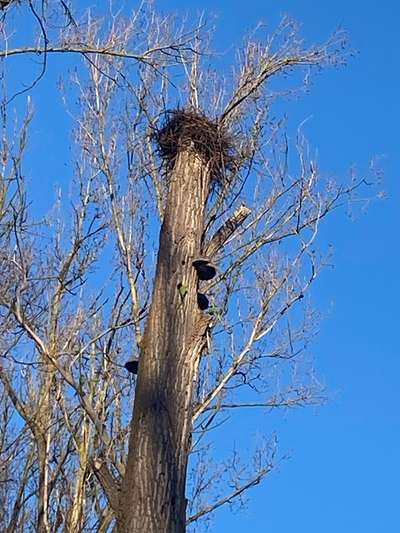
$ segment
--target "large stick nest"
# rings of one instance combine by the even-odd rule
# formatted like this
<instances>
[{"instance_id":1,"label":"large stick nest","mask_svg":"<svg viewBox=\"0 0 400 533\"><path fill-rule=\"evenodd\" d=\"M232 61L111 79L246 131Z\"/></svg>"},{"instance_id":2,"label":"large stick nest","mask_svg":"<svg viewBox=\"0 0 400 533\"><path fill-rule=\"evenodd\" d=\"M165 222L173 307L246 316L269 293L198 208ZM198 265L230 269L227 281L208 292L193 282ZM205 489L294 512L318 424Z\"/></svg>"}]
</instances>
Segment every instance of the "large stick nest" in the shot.
<instances>
[{"instance_id":1,"label":"large stick nest","mask_svg":"<svg viewBox=\"0 0 400 533\"><path fill-rule=\"evenodd\" d=\"M212 185L220 185L225 182L236 163L236 157L232 138L219 123L198 112L178 109L166 112L164 123L154 136L158 146L160 156L166 163L167 173L172 169L177 155L180 151L189 150L198 154L209 167Z\"/></svg>"}]
</instances>

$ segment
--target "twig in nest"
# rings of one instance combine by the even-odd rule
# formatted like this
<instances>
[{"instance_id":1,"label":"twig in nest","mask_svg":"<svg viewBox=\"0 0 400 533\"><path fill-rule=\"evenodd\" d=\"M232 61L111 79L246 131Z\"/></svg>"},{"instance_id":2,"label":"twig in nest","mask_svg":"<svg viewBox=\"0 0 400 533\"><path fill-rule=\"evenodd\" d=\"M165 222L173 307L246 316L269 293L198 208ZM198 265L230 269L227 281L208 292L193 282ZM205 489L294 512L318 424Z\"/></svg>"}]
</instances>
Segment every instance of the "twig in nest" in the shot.
<instances>
[{"instance_id":1,"label":"twig in nest","mask_svg":"<svg viewBox=\"0 0 400 533\"><path fill-rule=\"evenodd\" d=\"M154 134L154 138L157 143L160 156L166 163L168 173L174 165L177 154L184 150L191 150L198 154L210 166L211 180L211 187L220 186L226 181L228 173L236 166L237 158L232 137L218 121L213 121L203 114L189 110L178 109L167 112L165 121L162 127Z\"/></svg>"}]
</instances>

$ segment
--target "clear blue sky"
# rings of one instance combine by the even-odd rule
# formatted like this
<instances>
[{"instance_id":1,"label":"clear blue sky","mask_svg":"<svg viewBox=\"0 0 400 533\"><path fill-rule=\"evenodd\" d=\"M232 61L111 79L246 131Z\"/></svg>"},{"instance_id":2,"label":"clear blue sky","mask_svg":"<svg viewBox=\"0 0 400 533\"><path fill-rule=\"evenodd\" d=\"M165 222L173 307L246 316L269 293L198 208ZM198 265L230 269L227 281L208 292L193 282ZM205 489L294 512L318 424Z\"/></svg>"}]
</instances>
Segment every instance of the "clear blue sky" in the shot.
<instances>
[{"instance_id":1,"label":"clear blue sky","mask_svg":"<svg viewBox=\"0 0 400 533\"><path fill-rule=\"evenodd\" d=\"M380 156L385 173L384 188L388 197L384 200L373 202L366 212L352 222L344 212L335 214L322 228L321 242L334 244L334 267L325 271L313 289L313 302L325 316L319 335L310 349L316 358L319 374L331 393L331 399L326 406L286 412L279 417L258 413L247 413L236 420L243 435L250 441L256 440L255 427L261 432L279 431L281 453L292 456L260 486L252 490L247 511L233 515L229 509L218 512L211 526L212 532L335 533L400 533L399 500L400 452L400 365L397 335L400 296L399 277L400 248L399 244L400 170L399 135L400 113L400 47L399 43L400 5L395 0L318 2L309 0L286 1L193 0L189 2L161 0L158 4L164 11L197 12L207 9L217 15L216 49L225 50L239 43L244 33L263 19L272 29L284 13L303 23L302 33L310 43L325 38L339 25L348 31L352 48L358 51L345 69L327 70L315 78L310 94L301 100L288 102L288 112L294 125L311 116L306 128L307 137L318 150L320 167L326 172L344 176L353 164L363 172L372 156ZM31 150L31 173L45 156L48 165L42 179L54 182L61 178L65 159L57 150L57 131L67 126L68 118L64 116L65 123L34 123ZM34 104L38 110L46 106L51 113L52 97L38 89ZM227 431L224 436L227 447L232 445ZM38 187L35 194L39 197L43 192Z\"/></svg>"}]
</instances>

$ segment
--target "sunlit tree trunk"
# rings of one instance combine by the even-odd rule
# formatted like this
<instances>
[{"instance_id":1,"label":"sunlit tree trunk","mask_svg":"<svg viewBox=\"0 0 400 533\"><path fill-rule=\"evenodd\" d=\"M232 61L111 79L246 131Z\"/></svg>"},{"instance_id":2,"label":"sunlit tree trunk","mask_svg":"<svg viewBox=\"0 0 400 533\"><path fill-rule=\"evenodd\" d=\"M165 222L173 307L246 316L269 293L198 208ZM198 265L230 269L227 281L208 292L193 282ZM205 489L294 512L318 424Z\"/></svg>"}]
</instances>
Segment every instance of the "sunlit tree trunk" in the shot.
<instances>
[{"instance_id":1,"label":"sunlit tree trunk","mask_svg":"<svg viewBox=\"0 0 400 533\"><path fill-rule=\"evenodd\" d=\"M203 229L204 213L209 187L209 176L207 165L193 151L182 151L178 155L173 169L169 177L169 192L160 237L158 258L153 298L143 340L126 472L122 490L119 523L119 532L176 533L185 531L185 515L186 507L185 490L188 453L190 447L192 387L200 350L193 348L202 333L205 321L197 306L197 274L192 265L193 259L199 255Z\"/></svg>"}]
</instances>

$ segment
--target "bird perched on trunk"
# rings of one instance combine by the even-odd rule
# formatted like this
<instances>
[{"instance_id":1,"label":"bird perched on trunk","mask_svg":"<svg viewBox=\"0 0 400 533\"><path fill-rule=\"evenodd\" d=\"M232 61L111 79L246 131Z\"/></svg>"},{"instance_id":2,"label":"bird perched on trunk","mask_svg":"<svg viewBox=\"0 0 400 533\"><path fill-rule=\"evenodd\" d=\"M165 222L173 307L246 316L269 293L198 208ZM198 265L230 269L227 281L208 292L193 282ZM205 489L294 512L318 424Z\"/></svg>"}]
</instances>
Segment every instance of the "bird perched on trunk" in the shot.
<instances>
[{"instance_id":1,"label":"bird perched on trunk","mask_svg":"<svg viewBox=\"0 0 400 533\"><path fill-rule=\"evenodd\" d=\"M135 358L126 362L124 366L129 372L135 375L138 373L138 366L139 362L138 359Z\"/></svg>"},{"instance_id":2,"label":"bird perched on trunk","mask_svg":"<svg viewBox=\"0 0 400 533\"><path fill-rule=\"evenodd\" d=\"M216 266L211 262L209 258L205 257L198 257L191 263L196 270L198 275L199 280L211 280L216 274Z\"/></svg>"}]
</instances>

